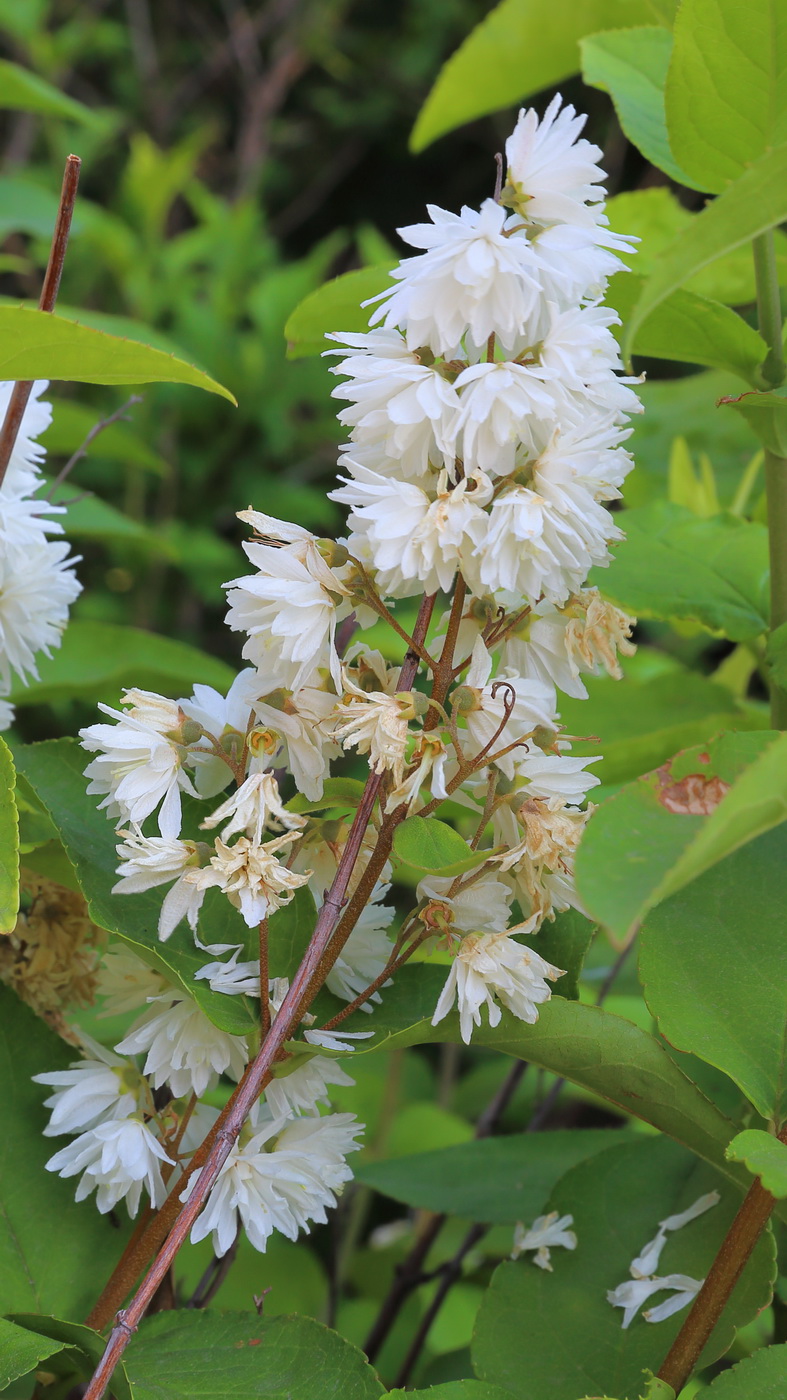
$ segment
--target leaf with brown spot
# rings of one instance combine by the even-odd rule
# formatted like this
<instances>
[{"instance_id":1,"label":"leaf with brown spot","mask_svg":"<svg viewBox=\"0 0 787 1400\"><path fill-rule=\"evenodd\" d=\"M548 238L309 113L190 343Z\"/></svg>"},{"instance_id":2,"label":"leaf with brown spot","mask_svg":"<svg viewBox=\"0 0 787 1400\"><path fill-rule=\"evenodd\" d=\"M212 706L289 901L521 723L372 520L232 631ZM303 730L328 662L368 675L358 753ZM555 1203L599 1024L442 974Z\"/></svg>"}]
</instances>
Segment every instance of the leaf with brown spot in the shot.
<instances>
[{"instance_id":1,"label":"leaf with brown spot","mask_svg":"<svg viewBox=\"0 0 787 1400\"><path fill-rule=\"evenodd\" d=\"M730 784L717 776L709 778L701 774L690 774L676 782L672 781L670 765L665 763L656 773L659 786L656 798L669 812L680 815L708 816L713 812L730 788ZM709 762L709 754L698 755L698 761Z\"/></svg>"}]
</instances>

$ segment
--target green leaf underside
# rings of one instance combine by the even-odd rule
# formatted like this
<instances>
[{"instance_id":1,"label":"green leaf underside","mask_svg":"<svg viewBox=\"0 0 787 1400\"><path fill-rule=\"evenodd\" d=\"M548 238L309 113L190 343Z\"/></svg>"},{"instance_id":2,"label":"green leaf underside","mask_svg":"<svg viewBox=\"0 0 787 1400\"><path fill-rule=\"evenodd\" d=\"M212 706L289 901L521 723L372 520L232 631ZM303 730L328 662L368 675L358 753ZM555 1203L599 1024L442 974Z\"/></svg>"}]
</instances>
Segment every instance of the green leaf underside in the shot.
<instances>
[{"instance_id":1,"label":"green leaf underside","mask_svg":"<svg viewBox=\"0 0 787 1400\"><path fill-rule=\"evenodd\" d=\"M194 974L205 962L205 953L198 950L188 928L183 923L166 942L160 942L157 933L158 916L165 890L153 890L141 895L112 895L118 862L113 824L97 806L97 797L88 795L83 774L88 754L73 740L54 740L21 748L17 755L18 765L53 821L89 906L91 919L132 946L139 956L185 990L220 1029L241 1035L249 1031L254 1021L245 1000L212 992L204 981L194 981ZM245 924L222 896L216 901L206 901L200 927L202 942L245 942Z\"/></svg>"},{"instance_id":2,"label":"green leaf underside","mask_svg":"<svg viewBox=\"0 0 787 1400\"><path fill-rule=\"evenodd\" d=\"M15 788L15 768L10 751L4 741L0 738L0 934L8 933L14 928L19 908L19 827Z\"/></svg>"},{"instance_id":3,"label":"green leaf underside","mask_svg":"<svg viewBox=\"0 0 787 1400\"><path fill-rule=\"evenodd\" d=\"M405 819L396 829L393 842L393 853L398 860L416 870L432 873L441 877L454 876L472 869L482 863L487 858L488 852L474 852L454 828L434 817L426 818L415 815Z\"/></svg>"},{"instance_id":4,"label":"green leaf underside","mask_svg":"<svg viewBox=\"0 0 787 1400\"><path fill-rule=\"evenodd\" d=\"M183 642L135 628L115 624L75 619L67 626L61 645L49 659L41 658L38 663L39 679L25 686L18 685L11 693L16 705L37 704L73 697L88 700L101 700L117 706L123 687L134 686L165 693L189 695L195 683L207 684L225 692L236 675L224 662Z\"/></svg>"},{"instance_id":5,"label":"green leaf underside","mask_svg":"<svg viewBox=\"0 0 787 1400\"><path fill-rule=\"evenodd\" d=\"M388 263L351 271L329 281L311 293L294 309L286 323L284 332L288 345L288 358L297 358L321 354L326 351L339 348L335 342L325 337L337 333L367 333L373 308L361 304L391 285L391 271Z\"/></svg>"},{"instance_id":6,"label":"green leaf underside","mask_svg":"<svg viewBox=\"0 0 787 1400\"><path fill-rule=\"evenodd\" d=\"M748 424L763 446L778 456L787 456L787 396L782 390L769 392L747 393L736 397L724 396L720 401L720 406L733 408Z\"/></svg>"},{"instance_id":7,"label":"green leaf underside","mask_svg":"<svg viewBox=\"0 0 787 1400\"><path fill-rule=\"evenodd\" d=\"M683 0L675 21L673 54L666 82L666 112L671 148L678 162L704 190L721 191L767 151L787 140L787 12L781 0L760 0L750 8L735 0Z\"/></svg>"},{"instance_id":8,"label":"green leaf underside","mask_svg":"<svg viewBox=\"0 0 787 1400\"><path fill-rule=\"evenodd\" d=\"M662 1033L678 1050L688 1050L725 1072L743 1091L763 1117L781 1122L787 1115L787 1081L785 1075L785 1038L787 1034L787 951L779 912L787 898L787 828L780 826L735 852L650 913L641 934L640 973L648 1006L657 1018Z\"/></svg>"},{"instance_id":9,"label":"green leaf underside","mask_svg":"<svg viewBox=\"0 0 787 1400\"><path fill-rule=\"evenodd\" d=\"M88 1381L102 1357L106 1346L106 1339L89 1327L81 1323L69 1322L53 1316L34 1314L10 1313L10 1318L16 1324L50 1343L55 1342L54 1350L59 1351L61 1347L67 1347L84 1379ZM133 1400L124 1366L121 1362L112 1375L112 1400Z\"/></svg>"},{"instance_id":10,"label":"green leaf underside","mask_svg":"<svg viewBox=\"0 0 787 1400\"><path fill-rule=\"evenodd\" d=\"M707 1390L708 1400L783 1400L787 1383L787 1344L763 1347L716 1378Z\"/></svg>"},{"instance_id":11,"label":"green leaf underside","mask_svg":"<svg viewBox=\"0 0 787 1400\"><path fill-rule=\"evenodd\" d=\"M312 801L299 793L286 804L289 810L300 814L331 809L341 809L354 810L358 806L366 785L359 780L347 777L329 777L324 781L322 798Z\"/></svg>"},{"instance_id":12,"label":"green leaf underside","mask_svg":"<svg viewBox=\"0 0 787 1400\"><path fill-rule=\"evenodd\" d=\"M591 818L577 854L576 879L583 903L594 916L621 938L650 909L746 841L787 817L787 805L784 800L787 741L768 731L749 733L727 733L705 745L682 752L656 772L643 776L601 804ZM726 793L722 785L733 785Z\"/></svg>"},{"instance_id":13,"label":"green leaf underside","mask_svg":"<svg viewBox=\"0 0 787 1400\"><path fill-rule=\"evenodd\" d=\"M622 607L642 617L691 619L736 641L748 641L768 630L768 571L767 532L764 526L728 515L699 519L687 509L664 501L623 513L616 518L627 538L615 546L615 558L608 570L592 569L589 581Z\"/></svg>"},{"instance_id":14,"label":"green leaf underside","mask_svg":"<svg viewBox=\"0 0 787 1400\"><path fill-rule=\"evenodd\" d=\"M475 118L503 108L551 86L580 70L579 40L595 31L652 21L654 12L641 0L555 0L547 7L539 0L502 0L470 35L445 64L418 117L411 139L411 149L418 152L442 135Z\"/></svg>"},{"instance_id":15,"label":"green leaf underside","mask_svg":"<svg viewBox=\"0 0 787 1400\"><path fill-rule=\"evenodd\" d=\"M657 306L637 327L630 349L635 354L732 371L750 384L758 384L758 369L767 355L767 347L757 331L727 305L685 289L677 289ZM618 312L625 327L631 316L645 282L644 277L621 273L615 277L606 301Z\"/></svg>"},{"instance_id":16,"label":"green leaf underside","mask_svg":"<svg viewBox=\"0 0 787 1400\"><path fill-rule=\"evenodd\" d=\"M787 1145L774 1136L759 1129L747 1129L736 1136L730 1144L726 1154L729 1160L744 1162L752 1174L759 1177L764 1188L779 1199L787 1198Z\"/></svg>"},{"instance_id":17,"label":"green leaf underside","mask_svg":"<svg viewBox=\"0 0 787 1400\"><path fill-rule=\"evenodd\" d=\"M550 1400L576 1400L577 1395L639 1396L644 1368L656 1370L685 1319L685 1310L660 1323L649 1323L640 1313L624 1331L621 1311L607 1303L606 1292L629 1278L629 1264L656 1233L659 1220L685 1208L714 1187L720 1194L720 1203L668 1238L659 1265L659 1273L684 1273L699 1280L705 1277L741 1201L740 1192L664 1137L613 1148L572 1168L557 1185L547 1207L573 1216L578 1244L573 1253L559 1247L552 1251L553 1274L540 1270L527 1259L500 1265L482 1302L473 1339L473 1362L478 1375L517 1394L517 1377L526 1374L534 1395L549 1395ZM767 1234L761 1240L699 1362L704 1366L728 1349L737 1327L751 1320L770 1299L775 1260L773 1241ZM665 1300L668 1294L657 1294L647 1308Z\"/></svg>"},{"instance_id":18,"label":"green leaf underside","mask_svg":"<svg viewBox=\"0 0 787 1400\"><path fill-rule=\"evenodd\" d=\"M582 73L586 83L611 95L623 132L645 157L679 184L702 189L678 164L671 151L667 129L664 92L672 47L672 36L668 29L657 26L645 26L590 35L581 41Z\"/></svg>"},{"instance_id":19,"label":"green leaf underside","mask_svg":"<svg viewBox=\"0 0 787 1400\"><path fill-rule=\"evenodd\" d=\"M356 1169L357 1178L381 1193L411 1207L456 1215L467 1220L501 1224L530 1221L540 1213L558 1178L577 1163L617 1144L619 1129L590 1129L586 1130L558 1130L478 1140L438 1150L370 1164Z\"/></svg>"},{"instance_id":20,"label":"green leaf underside","mask_svg":"<svg viewBox=\"0 0 787 1400\"><path fill-rule=\"evenodd\" d=\"M74 1199L75 1181L63 1180L45 1170L45 1163L64 1142L42 1136L50 1115L42 1105L52 1090L32 1082L33 1074L65 1070L78 1055L8 989L0 985L0 1074L3 1087L3 1131L0 1152L0 1312L24 1309L80 1319L93 1304L102 1280L109 1276L124 1247L129 1228L124 1212L119 1211L115 1222L97 1212L93 1199L77 1204Z\"/></svg>"},{"instance_id":21,"label":"green leaf underside","mask_svg":"<svg viewBox=\"0 0 787 1400\"><path fill-rule=\"evenodd\" d=\"M0 360L0 375L3 379L22 380L48 379L103 384L131 385L155 382L179 383L201 388L235 402L234 396L209 375L176 357L142 343L115 337L57 315L25 307L0 305L0 342L4 347Z\"/></svg>"},{"instance_id":22,"label":"green leaf underside","mask_svg":"<svg viewBox=\"0 0 787 1400\"><path fill-rule=\"evenodd\" d=\"M693 275L727 252L749 242L761 233L775 227L787 218L787 144L765 154L752 164L740 177L693 219L689 227L672 241L654 261L654 270L647 282L626 330L626 349L628 353L641 323L669 294L685 284Z\"/></svg>"},{"instance_id":23,"label":"green leaf underside","mask_svg":"<svg viewBox=\"0 0 787 1400\"><path fill-rule=\"evenodd\" d=\"M11 1382L35 1369L38 1364L63 1348L64 1343L54 1343L20 1327L0 1317L0 1388L4 1388Z\"/></svg>"},{"instance_id":24,"label":"green leaf underside","mask_svg":"<svg viewBox=\"0 0 787 1400\"><path fill-rule=\"evenodd\" d=\"M97 116L81 103L69 97L31 71L5 60L0 60L0 110L17 110L54 116L88 125L97 125Z\"/></svg>"},{"instance_id":25,"label":"green leaf underside","mask_svg":"<svg viewBox=\"0 0 787 1400\"><path fill-rule=\"evenodd\" d=\"M317 1400L376 1400L385 1390L360 1351L323 1325L307 1317L285 1316L267 1320L252 1313L211 1311L168 1311L144 1320L126 1352L126 1364L135 1400L238 1400Z\"/></svg>"}]
</instances>

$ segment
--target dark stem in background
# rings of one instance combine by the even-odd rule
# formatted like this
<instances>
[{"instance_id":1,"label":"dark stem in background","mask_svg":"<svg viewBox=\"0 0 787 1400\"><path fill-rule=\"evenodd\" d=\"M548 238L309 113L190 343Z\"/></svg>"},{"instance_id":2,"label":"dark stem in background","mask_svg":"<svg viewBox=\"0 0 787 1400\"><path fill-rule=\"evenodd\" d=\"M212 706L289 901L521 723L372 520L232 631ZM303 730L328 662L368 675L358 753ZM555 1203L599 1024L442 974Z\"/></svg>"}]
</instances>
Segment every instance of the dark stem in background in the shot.
<instances>
[{"instance_id":1,"label":"dark stem in background","mask_svg":"<svg viewBox=\"0 0 787 1400\"><path fill-rule=\"evenodd\" d=\"M75 155L69 155L66 160L57 217L46 271L38 305L40 311L52 313L56 303L68 242L81 165L81 159ZM20 380L14 385L0 433L0 488L4 479L34 382Z\"/></svg>"},{"instance_id":2,"label":"dark stem in background","mask_svg":"<svg viewBox=\"0 0 787 1400\"><path fill-rule=\"evenodd\" d=\"M63 483L80 460L85 457L88 447L105 429L121 420L128 421L128 409L143 402L142 396L132 395L121 407L111 414L95 423L89 431L81 444L65 464L61 470L51 483L46 495L46 500L52 500L57 487Z\"/></svg>"}]
</instances>

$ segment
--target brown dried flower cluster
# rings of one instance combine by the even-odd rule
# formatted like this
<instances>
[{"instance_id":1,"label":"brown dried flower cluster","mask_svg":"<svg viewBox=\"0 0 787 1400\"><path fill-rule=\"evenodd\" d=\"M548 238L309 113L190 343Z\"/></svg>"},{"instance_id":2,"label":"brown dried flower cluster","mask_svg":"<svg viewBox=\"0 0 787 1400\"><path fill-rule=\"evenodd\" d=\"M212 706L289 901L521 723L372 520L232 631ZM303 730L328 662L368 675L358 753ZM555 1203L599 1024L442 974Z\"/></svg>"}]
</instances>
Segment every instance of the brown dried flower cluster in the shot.
<instances>
[{"instance_id":1,"label":"brown dried flower cluster","mask_svg":"<svg viewBox=\"0 0 787 1400\"><path fill-rule=\"evenodd\" d=\"M23 902L15 927L9 935L0 938L0 980L8 985L64 1038L76 1043L61 1014L71 1005L90 1005L95 998L99 960L106 936L89 918L85 901L82 896L23 867L20 874Z\"/></svg>"}]
</instances>

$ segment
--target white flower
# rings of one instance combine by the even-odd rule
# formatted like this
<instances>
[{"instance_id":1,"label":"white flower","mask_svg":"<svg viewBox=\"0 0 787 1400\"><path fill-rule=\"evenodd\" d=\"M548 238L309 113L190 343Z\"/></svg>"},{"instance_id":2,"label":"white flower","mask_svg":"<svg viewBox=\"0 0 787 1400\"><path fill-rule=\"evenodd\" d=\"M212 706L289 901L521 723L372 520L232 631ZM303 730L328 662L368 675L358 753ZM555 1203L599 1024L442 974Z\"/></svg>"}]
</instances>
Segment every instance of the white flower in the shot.
<instances>
[{"instance_id":1,"label":"white flower","mask_svg":"<svg viewBox=\"0 0 787 1400\"><path fill-rule=\"evenodd\" d=\"M98 992L104 999L104 1007L100 1015L104 1017L137 1010L151 999L161 995L167 983L162 975L146 964L130 950L123 948L114 948L105 953L98 974Z\"/></svg>"},{"instance_id":2,"label":"white flower","mask_svg":"<svg viewBox=\"0 0 787 1400\"><path fill-rule=\"evenodd\" d=\"M453 762L446 746L436 734L422 734L411 757L411 771L403 779L400 785L392 789L385 804L385 814L391 813L403 803L410 807L417 801L422 787L428 783L432 795L443 801L449 797L445 783L450 779L446 767Z\"/></svg>"},{"instance_id":3,"label":"white flower","mask_svg":"<svg viewBox=\"0 0 787 1400\"><path fill-rule=\"evenodd\" d=\"M240 837L233 846L228 846L218 837L215 842L215 853L206 869L188 871L186 878L202 890L215 886L221 889L240 912L249 927L255 927L270 913L290 902L296 889L308 883L309 874L299 874L289 869L277 859L277 853L297 838L297 833L287 832L262 845L255 844L246 837Z\"/></svg>"},{"instance_id":4,"label":"white flower","mask_svg":"<svg viewBox=\"0 0 787 1400\"><path fill-rule=\"evenodd\" d=\"M35 440L50 426L52 415L52 406L40 397L50 386L47 380L37 380L33 385L14 444L2 486L3 496L28 496L41 484L40 467L46 455L46 449ZM0 422L4 421L15 381L0 382Z\"/></svg>"},{"instance_id":5,"label":"white flower","mask_svg":"<svg viewBox=\"0 0 787 1400\"><path fill-rule=\"evenodd\" d=\"M245 1038L220 1031L190 999L174 1000L168 995L156 999L116 1048L122 1054L148 1053L143 1070L156 1089L167 1083L176 1098L195 1093L199 1098L214 1084L220 1074L226 1073L238 1081L248 1060L248 1049Z\"/></svg>"},{"instance_id":6,"label":"white flower","mask_svg":"<svg viewBox=\"0 0 787 1400\"><path fill-rule=\"evenodd\" d=\"M88 765L84 775L91 779L87 792L106 794L98 809L106 809L108 816L128 821L139 827L161 802L158 820L161 837L172 842L179 836L181 825L181 789L196 795L188 775L182 767L183 754L181 746L158 729L135 718L133 714L119 711L99 702L99 709L116 720L116 725L95 724L79 731L83 747L101 755Z\"/></svg>"},{"instance_id":7,"label":"white flower","mask_svg":"<svg viewBox=\"0 0 787 1400\"><path fill-rule=\"evenodd\" d=\"M542 373L549 381L562 416L566 414L576 422L581 422L588 409L618 415L642 412L642 404L630 385L640 379L617 377L617 372L623 369L617 342L608 327L621 323L614 309L595 304L571 308L559 313L553 306L551 324L541 344L538 358Z\"/></svg>"},{"instance_id":8,"label":"white flower","mask_svg":"<svg viewBox=\"0 0 787 1400\"><path fill-rule=\"evenodd\" d=\"M386 932L395 916L395 907L381 903L390 889L390 885L378 884L373 891L354 928L326 979L326 988L336 996L350 1002L376 979L385 967L392 952L392 945ZM379 1002L381 998L378 990L360 1009L367 1012L372 1010L371 1001Z\"/></svg>"},{"instance_id":9,"label":"white flower","mask_svg":"<svg viewBox=\"0 0 787 1400\"><path fill-rule=\"evenodd\" d=\"M247 995L259 997L260 993L259 960L239 960L240 946L235 948L228 962L216 961L206 964L194 974L195 980L207 980L211 990L227 995Z\"/></svg>"},{"instance_id":10,"label":"white flower","mask_svg":"<svg viewBox=\"0 0 787 1400\"><path fill-rule=\"evenodd\" d=\"M361 754L369 753L371 770L376 773L391 772L396 786L402 783L405 757L409 736L409 721L415 717L412 695L407 692L392 696L380 691L361 691L351 679L346 670L344 676L345 695L341 705L336 710L331 726L333 735L345 749L354 748Z\"/></svg>"},{"instance_id":11,"label":"white flower","mask_svg":"<svg viewBox=\"0 0 787 1400\"><path fill-rule=\"evenodd\" d=\"M504 665L524 677L540 680L575 698L586 699L588 692L580 677L578 668L568 649L567 636L570 602L565 610L558 610L548 603L542 603L537 605L522 625L506 638L503 651Z\"/></svg>"},{"instance_id":12,"label":"white flower","mask_svg":"<svg viewBox=\"0 0 787 1400\"><path fill-rule=\"evenodd\" d=\"M655 1274L668 1233L680 1229L716 1205L720 1199L718 1191L713 1191L700 1197L684 1211L670 1216L659 1222L659 1228L656 1235L643 1249L638 1257L633 1260L630 1266L630 1274L635 1279L645 1278Z\"/></svg>"},{"instance_id":13,"label":"white flower","mask_svg":"<svg viewBox=\"0 0 787 1400\"><path fill-rule=\"evenodd\" d=\"M192 932L196 932L199 913L205 892L186 879L186 873L200 867L199 843L164 837L145 837L137 827L129 830L121 829L116 833L125 839L116 848L120 861L117 872L122 878L113 886L112 893L123 894L136 894L175 881L163 902L158 923L158 935L161 940L167 940L182 919L186 918Z\"/></svg>"},{"instance_id":14,"label":"white flower","mask_svg":"<svg viewBox=\"0 0 787 1400\"><path fill-rule=\"evenodd\" d=\"M356 1047L347 1043L352 1040L360 1040L374 1037L374 1031L362 1032L353 1032L333 1030L329 1032L321 1029L306 1029L303 1037L306 1042L326 1050L348 1052L354 1051Z\"/></svg>"},{"instance_id":15,"label":"white flower","mask_svg":"<svg viewBox=\"0 0 787 1400\"><path fill-rule=\"evenodd\" d=\"M5 732L13 724L15 716L15 706L0 696L0 732Z\"/></svg>"},{"instance_id":16,"label":"white flower","mask_svg":"<svg viewBox=\"0 0 787 1400\"><path fill-rule=\"evenodd\" d=\"M583 802L589 790L601 782L597 776L585 771L587 765L599 761L599 757L582 758L562 753L545 753L535 746L527 744L516 750L516 773L529 784L527 795L534 798L561 799L567 804L575 806ZM566 741L558 741L558 745Z\"/></svg>"},{"instance_id":17,"label":"white flower","mask_svg":"<svg viewBox=\"0 0 787 1400\"><path fill-rule=\"evenodd\" d=\"M471 365L460 374L454 386L462 397L454 428L466 471L477 469L493 477L509 475L521 459L536 455L549 439L556 414L555 396L538 366L504 362L489 362Z\"/></svg>"},{"instance_id":18,"label":"white flower","mask_svg":"<svg viewBox=\"0 0 787 1400\"><path fill-rule=\"evenodd\" d=\"M424 911L424 922L437 929L448 927L453 932L500 932L506 928L509 921L512 896L510 889L493 874L486 874L449 898L448 891L455 882L453 878L431 875L421 880L415 893L420 901L427 900L440 908Z\"/></svg>"},{"instance_id":19,"label":"white flower","mask_svg":"<svg viewBox=\"0 0 787 1400\"><path fill-rule=\"evenodd\" d=\"M80 561L75 557L69 557L67 543L50 541L41 536L22 542L5 542L0 550L0 681L6 693L10 690L12 671L23 680L30 675L38 677L35 654L41 651L50 657L52 649L58 647L68 619L69 608L82 589L71 566Z\"/></svg>"},{"instance_id":20,"label":"white flower","mask_svg":"<svg viewBox=\"0 0 787 1400\"><path fill-rule=\"evenodd\" d=\"M431 467L452 469L454 463L453 424L459 404L455 388L441 373L410 350L398 331L376 330L364 335L336 335L329 337L342 342L352 352L331 370L335 373L349 376L348 381L333 390L332 396L349 400L352 406L338 413L339 421L350 428L355 443L376 448L381 462L387 459L393 474L408 479L423 477ZM328 351L330 355L344 352Z\"/></svg>"},{"instance_id":21,"label":"white flower","mask_svg":"<svg viewBox=\"0 0 787 1400\"><path fill-rule=\"evenodd\" d=\"M306 823L304 818L285 809L281 802L278 785L272 772L264 771L251 774L225 801L222 805L200 824L203 829L212 829L226 821L221 834L222 841L227 842L234 835L242 831L248 835L254 844L259 845L268 824L279 823L289 830L301 829Z\"/></svg>"},{"instance_id":22,"label":"white flower","mask_svg":"<svg viewBox=\"0 0 787 1400\"><path fill-rule=\"evenodd\" d=\"M102 1124L76 1138L46 1163L46 1168L65 1178L84 1173L76 1191L76 1201L84 1200L95 1188L97 1192L96 1204L101 1213L106 1213L125 1197L130 1216L136 1216L143 1186L147 1189L152 1206L157 1207L163 1203L165 1192L159 1162L171 1162L163 1147L140 1117L131 1117Z\"/></svg>"},{"instance_id":23,"label":"white flower","mask_svg":"<svg viewBox=\"0 0 787 1400\"><path fill-rule=\"evenodd\" d=\"M521 109L514 131L505 143L508 166L508 185L504 197L531 221L547 223L558 222L592 224L593 216L585 206L601 202L604 196L604 173L597 163L602 153L600 148L579 137L587 117L576 115L573 106L568 105L561 111L562 98L559 94L554 97L540 121L534 109Z\"/></svg>"},{"instance_id":24,"label":"white flower","mask_svg":"<svg viewBox=\"0 0 787 1400\"><path fill-rule=\"evenodd\" d=\"M264 1120L243 1145L234 1145L208 1198L208 1202L192 1228L191 1240L195 1243L211 1234L214 1252L222 1257L233 1243L241 1222L253 1247L263 1252L274 1228L293 1241L301 1228L307 1230L309 1221L326 1222L326 1206L336 1205L336 1192L352 1175L344 1156L360 1147L353 1139L363 1128L350 1113L323 1117L300 1118L284 1126L282 1119ZM199 1174L192 1176L181 1198L187 1199Z\"/></svg>"},{"instance_id":25,"label":"white flower","mask_svg":"<svg viewBox=\"0 0 787 1400\"><path fill-rule=\"evenodd\" d=\"M564 974L525 945L519 944L502 932L465 936L456 951L450 972L431 1021L434 1026L447 1015L458 1000L461 1037L466 1044L470 1042L473 1024L481 1026L481 1007L486 1003L490 1026L495 1027L501 1020L501 1010L493 999L495 995L515 1016L529 1024L534 1024L538 1018L538 1006L551 998L551 991L545 979L554 981ZM527 933L536 921L531 919L522 929Z\"/></svg>"},{"instance_id":26,"label":"white flower","mask_svg":"<svg viewBox=\"0 0 787 1400\"><path fill-rule=\"evenodd\" d=\"M565 643L570 663L578 675L580 670L599 671L602 667L615 679L623 678L617 655L632 656L637 648L629 639L636 620L602 598L597 589L587 589L578 595L572 613L567 622Z\"/></svg>"},{"instance_id":27,"label":"white flower","mask_svg":"<svg viewBox=\"0 0 787 1400\"><path fill-rule=\"evenodd\" d=\"M319 1103L328 1104L330 1100L329 1085L352 1086L356 1083L340 1066L337 1061L321 1056L313 1056L290 1072L274 1078L265 1089L265 1099L275 1117L286 1118L296 1114L319 1115Z\"/></svg>"},{"instance_id":28,"label":"white flower","mask_svg":"<svg viewBox=\"0 0 787 1400\"><path fill-rule=\"evenodd\" d=\"M124 689L123 698L124 714L140 724L164 734L179 729L183 717L178 702L157 693L138 688Z\"/></svg>"},{"instance_id":29,"label":"white flower","mask_svg":"<svg viewBox=\"0 0 787 1400\"><path fill-rule=\"evenodd\" d=\"M348 547L355 558L368 559L377 574L377 585L383 593L400 598L423 592L450 591L457 569L470 557L486 529L487 519L481 507L491 496L491 484L481 474L465 477L452 488L444 471L435 484L436 496L433 500L419 485L384 476L346 458L353 477L341 479L345 485L329 494L330 498L351 507Z\"/></svg>"},{"instance_id":30,"label":"white flower","mask_svg":"<svg viewBox=\"0 0 787 1400\"><path fill-rule=\"evenodd\" d=\"M621 1326L626 1330L644 1302L655 1293L666 1289L675 1290L672 1297L656 1307L648 1310L643 1314L646 1320L653 1323L664 1320L692 1302L701 1288L703 1280L697 1280L683 1274L672 1274L666 1276L632 1280L627 1280L614 1289L607 1292L607 1300L614 1307L619 1307L625 1310Z\"/></svg>"},{"instance_id":31,"label":"white flower","mask_svg":"<svg viewBox=\"0 0 787 1400\"><path fill-rule=\"evenodd\" d=\"M319 801L323 792L323 781L329 770L329 760L339 752L329 737L327 722L336 704L336 696L313 686L306 686L295 692L278 691L254 700L253 708L259 724L249 735L249 745L252 753L265 756L272 766L285 766L294 778L297 789L310 801Z\"/></svg>"},{"instance_id":32,"label":"white flower","mask_svg":"<svg viewBox=\"0 0 787 1400\"><path fill-rule=\"evenodd\" d=\"M518 740L525 740L539 728L554 730L556 723L554 709L554 691L543 683L503 672L491 679L492 659L482 639L477 637L463 690L472 694L472 704L462 705L461 712L465 718L469 738L468 753L478 755L491 744L490 756ZM513 777L521 750L517 748L497 760L497 765L506 776Z\"/></svg>"},{"instance_id":33,"label":"white flower","mask_svg":"<svg viewBox=\"0 0 787 1400\"><path fill-rule=\"evenodd\" d=\"M522 221L508 218L506 209L487 198L478 212L466 207L457 216L433 205L426 206L432 222L399 229L400 236L412 246L426 250L419 256L405 259L392 274L399 285L373 300L382 301L369 320L404 330L409 350L427 345L436 353L455 356L467 331L476 347L483 345L494 332L507 344L514 342L540 301L539 259L528 241L521 236L506 237L504 229Z\"/></svg>"},{"instance_id":34,"label":"white flower","mask_svg":"<svg viewBox=\"0 0 787 1400\"><path fill-rule=\"evenodd\" d=\"M195 684L192 697L179 700L179 708L187 718L198 724L221 744L229 754L242 755L251 709L251 701L259 691L259 677L254 669L248 667L237 675L225 696L205 684ZM194 782L200 796L210 798L225 789L231 777L231 771L226 762L213 752L208 739L204 736L189 748L188 761L195 771Z\"/></svg>"},{"instance_id":35,"label":"white flower","mask_svg":"<svg viewBox=\"0 0 787 1400\"><path fill-rule=\"evenodd\" d=\"M231 630L248 632L249 638L242 653L270 677L269 689L278 684L297 691L320 666L329 669L338 687L340 683L340 666L334 644L338 605L348 598L348 589L319 552L317 539L304 530L251 510L239 513L239 518L253 525L264 539L282 539L281 545L252 541L243 548L258 572L227 583L229 608L226 621Z\"/></svg>"},{"instance_id":36,"label":"white flower","mask_svg":"<svg viewBox=\"0 0 787 1400\"><path fill-rule=\"evenodd\" d=\"M559 798L542 799L530 796L527 787L510 798L518 804L514 811L502 804L493 815L493 831L495 843L503 848L500 855L492 857L509 880L512 894L525 912L553 918L554 912L574 907L584 911L574 888L574 856L590 813L569 807Z\"/></svg>"},{"instance_id":37,"label":"white flower","mask_svg":"<svg viewBox=\"0 0 787 1400\"><path fill-rule=\"evenodd\" d=\"M559 1246L573 1251L577 1244L577 1235L569 1228L573 1223L573 1216L569 1214L560 1217L556 1210L536 1219L530 1228L526 1228L522 1222L518 1222L515 1227L511 1258L516 1259L525 1251L535 1251L533 1262L542 1269L552 1272L552 1266L550 1260L550 1249Z\"/></svg>"},{"instance_id":38,"label":"white flower","mask_svg":"<svg viewBox=\"0 0 787 1400\"><path fill-rule=\"evenodd\" d=\"M136 1111L144 1085L135 1066L84 1035L84 1045L91 1053L91 1057L73 1062L67 1071L55 1071L32 1076L35 1082L55 1087L56 1092L45 1101L45 1106L52 1109L49 1123L44 1130L45 1136L82 1132L100 1123L126 1117Z\"/></svg>"}]
</instances>

